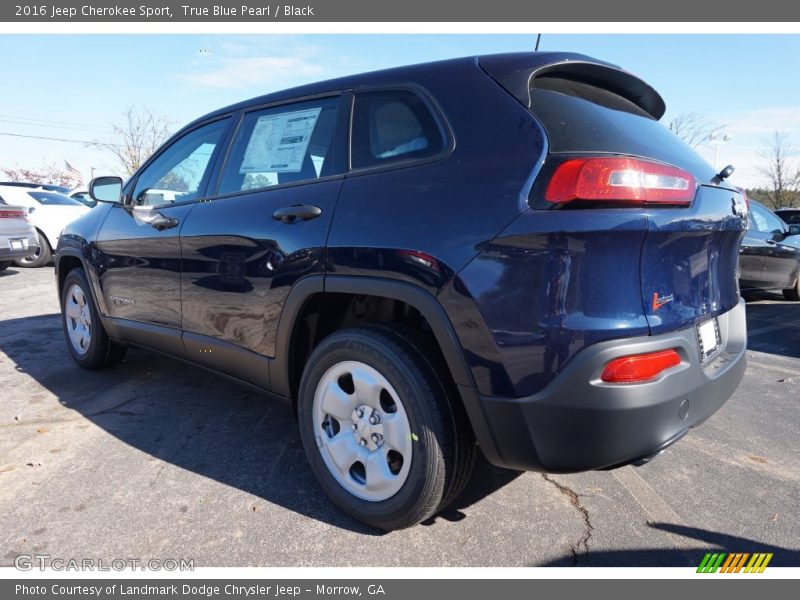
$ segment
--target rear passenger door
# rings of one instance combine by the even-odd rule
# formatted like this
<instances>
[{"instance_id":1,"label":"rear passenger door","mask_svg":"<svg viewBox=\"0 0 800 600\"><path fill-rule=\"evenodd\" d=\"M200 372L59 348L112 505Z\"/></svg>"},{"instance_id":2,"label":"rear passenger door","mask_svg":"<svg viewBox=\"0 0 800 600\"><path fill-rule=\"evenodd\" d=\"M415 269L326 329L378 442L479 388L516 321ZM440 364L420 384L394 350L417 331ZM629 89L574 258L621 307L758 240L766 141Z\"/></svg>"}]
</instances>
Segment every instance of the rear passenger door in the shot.
<instances>
[{"instance_id":1,"label":"rear passenger door","mask_svg":"<svg viewBox=\"0 0 800 600\"><path fill-rule=\"evenodd\" d=\"M324 253L328 229L344 177L346 165L346 138L349 95L336 95L244 111L223 164L215 179L215 192L188 215L181 231L183 333L184 345L190 359L264 387L269 387L265 365L276 353L275 340L280 312L293 283L306 276L324 272Z\"/></svg>"}]
</instances>

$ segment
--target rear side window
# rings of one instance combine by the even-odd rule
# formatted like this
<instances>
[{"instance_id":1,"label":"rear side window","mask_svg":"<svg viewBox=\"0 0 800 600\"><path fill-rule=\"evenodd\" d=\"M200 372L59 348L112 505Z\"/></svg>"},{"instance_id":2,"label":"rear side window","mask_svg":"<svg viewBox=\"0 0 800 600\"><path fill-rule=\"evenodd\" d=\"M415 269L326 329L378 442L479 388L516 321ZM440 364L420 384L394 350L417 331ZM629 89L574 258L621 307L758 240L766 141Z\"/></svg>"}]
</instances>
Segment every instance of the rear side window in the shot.
<instances>
[{"instance_id":1,"label":"rear side window","mask_svg":"<svg viewBox=\"0 0 800 600\"><path fill-rule=\"evenodd\" d=\"M340 98L334 97L280 106L248 113L244 119L234 142L222 176L218 192L222 194L266 188L289 183L311 181L323 177L337 174L343 170L336 167L335 154L335 136L338 120Z\"/></svg>"},{"instance_id":2,"label":"rear side window","mask_svg":"<svg viewBox=\"0 0 800 600\"><path fill-rule=\"evenodd\" d=\"M531 86L531 110L543 125L548 135L551 153L617 153L652 158L685 169L693 174L701 181L709 181L714 174L714 169L690 147L642 109L629 100L600 86L555 76L544 76L533 79Z\"/></svg>"},{"instance_id":3,"label":"rear side window","mask_svg":"<svg viewBox=\"0 0 800 600\"><path fill-rule=\"evenodd\" d=\"M379 166L396 162L431 157L441 152L444 148L445 142L441 127L425 102L416 94L407 90L391 90L360 93L356 95L353 117L352 129L351 168L361 168Z\"/></svg>"}]
</instances>

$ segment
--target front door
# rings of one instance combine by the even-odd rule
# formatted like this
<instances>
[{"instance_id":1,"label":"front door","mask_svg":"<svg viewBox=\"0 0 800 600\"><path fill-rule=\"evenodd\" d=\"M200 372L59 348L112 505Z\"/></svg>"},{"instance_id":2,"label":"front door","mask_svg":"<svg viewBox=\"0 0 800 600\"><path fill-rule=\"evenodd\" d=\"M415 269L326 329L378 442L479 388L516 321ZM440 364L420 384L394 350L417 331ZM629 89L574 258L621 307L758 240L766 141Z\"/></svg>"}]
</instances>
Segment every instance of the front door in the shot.
<instances>
[{"instance_id":1,"label":"front door","mask_svg":"<svg viewBox=\"0 0 800 600\"><path fill-rule=\"evenodd\" d=\"M293 283L304 276L325 272L324 256L327 233L342 184L345 167L346 99L336 96L245 112L220 175L216 195L197 205L185 220L181 233L183 260L182 307L185 348L190 359L264 387L269 387L267 364L276 353L276 333L281 310Z\"/></svg>"},{"instance_id":2,"label":"front door","mask_svg":"<svg viewBox=\"0 0 800 600\"><path fill-rule=\"evenodd\" d=\"M181 354L182 346L180 342L181 314L180 291L181 271L180 230L198 200L203 198L209 174L230 119L220 119L193 129L164 148L136 175L132 187L122 204L114 206L103 223L96 242L100 291L115 333L123 339L148 346L163 346L165 350Z\"/></svg>"}]
</instances>

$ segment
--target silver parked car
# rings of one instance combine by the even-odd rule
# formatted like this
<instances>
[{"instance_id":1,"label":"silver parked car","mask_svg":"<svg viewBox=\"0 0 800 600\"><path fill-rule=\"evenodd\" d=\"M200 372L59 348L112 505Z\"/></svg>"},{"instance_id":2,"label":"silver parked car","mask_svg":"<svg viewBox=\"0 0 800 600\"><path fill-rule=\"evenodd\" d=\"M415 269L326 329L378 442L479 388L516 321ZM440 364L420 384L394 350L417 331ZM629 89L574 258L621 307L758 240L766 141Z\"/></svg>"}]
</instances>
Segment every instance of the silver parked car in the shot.
<instances>
[{"instance_id":1,"label":"silver parked car","mask_svg":"<svg viewBox=\"0 0 800 600\"><path fill-rule=\"evenodd\" d=\"M28 258L34 255L39 249L37 233L35 229L28 219L28 209L25 207L8 205L0 196L0 271L4 270L15 260Z\"/></svg>"}]
</instances>

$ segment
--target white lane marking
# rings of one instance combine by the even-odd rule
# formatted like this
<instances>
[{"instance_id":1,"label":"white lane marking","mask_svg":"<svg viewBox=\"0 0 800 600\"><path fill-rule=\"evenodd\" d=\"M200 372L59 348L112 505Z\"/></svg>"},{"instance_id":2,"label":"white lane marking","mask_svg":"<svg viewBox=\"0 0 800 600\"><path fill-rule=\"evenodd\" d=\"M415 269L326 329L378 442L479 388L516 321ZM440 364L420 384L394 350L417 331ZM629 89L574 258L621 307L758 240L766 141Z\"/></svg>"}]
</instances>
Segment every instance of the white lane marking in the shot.
<instances>
[{"instance_id":1,"label":"white lane marking","mask_svg":"<svg viewBox=\"0 0 800 600\"><path fill-rule=\"evenodd\" d=\"M686 526L686 524L673 509L636 471L633 466L627 466L611 471L612 475L628 492L646 514L651 522L658 523L668 523ZM692 546L685 537L669 532L665 532L675 548L684 552L689 561L695 559L687 552Z\"/></svg>"}]
</instances>

